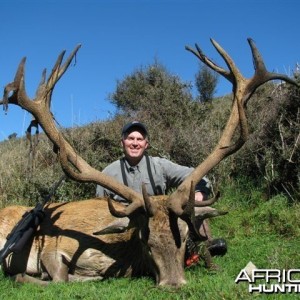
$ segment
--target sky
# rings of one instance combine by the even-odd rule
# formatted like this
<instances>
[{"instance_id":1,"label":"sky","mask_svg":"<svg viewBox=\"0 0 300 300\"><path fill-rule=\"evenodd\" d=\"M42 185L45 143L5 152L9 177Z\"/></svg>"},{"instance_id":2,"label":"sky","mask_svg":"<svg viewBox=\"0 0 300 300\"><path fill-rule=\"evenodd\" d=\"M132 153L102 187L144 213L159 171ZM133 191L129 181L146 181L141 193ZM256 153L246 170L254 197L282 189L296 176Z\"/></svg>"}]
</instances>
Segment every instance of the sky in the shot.
<instances>
[{"instance_id":1,"label":"sky","mask_svg":"<svg viewBox=\"0 0 300 300\"><path fill-rule=\"evenodd\" d=\"M210 42L210 38L216 40L229 54L245 77L251 77L253 73L252 58L247 38L252 38L263 57L268 70L292 75L297 63L300 63L300 32L299 28L300 0L134 0L1 0L0 5L1 16L0 35L1 39L0 62L0 86L3 90L5 85L12 81L19 63L23 57L27 56L25 81L27 93L33 99L44 68L50 73L60 51L66 50L65 59L78 44L82 45L77 55L76 64L72 64L56 86L52 98L52 111L61 127L81 126L93 122L106 120L112 117L116 110L109 100L109 95L115 91L117 83L141 67L145 67L157 61L164 65L171 74L178 76L184 81L194 84L199 62L196 57L185 49L186 45L192 46L196 43L201 47L205 54L221 66L225 67L224 62ZM6 113L0 109L0 141L6 139L13 132L22 137L32 117L21 108L11 105ZM224 95L231 92L231 86L225 79L219 78L216 96Z\"/></svg>"}]
</instances>

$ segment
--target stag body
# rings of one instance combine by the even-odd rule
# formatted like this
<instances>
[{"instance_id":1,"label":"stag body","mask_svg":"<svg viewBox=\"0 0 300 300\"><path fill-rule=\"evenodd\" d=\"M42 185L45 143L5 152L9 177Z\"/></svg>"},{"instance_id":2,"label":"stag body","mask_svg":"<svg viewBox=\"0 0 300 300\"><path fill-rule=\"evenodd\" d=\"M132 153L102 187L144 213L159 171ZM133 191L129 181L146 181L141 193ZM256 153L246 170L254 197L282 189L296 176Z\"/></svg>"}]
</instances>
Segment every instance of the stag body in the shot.
<instances>
[{"instance_id":1,"label":"stag body","mask_svg":"<svg viewBox=\"0 0 300 300\"><path fill-rule=\"evenodd\" d=\"M111 215L105 199L93 199L66 203L49 204L45 210L45 218L37 230L33 239L32 245L28 244L26 249L20 254L10 254L6 259L4 265L4 272L12 276L22 273L38 275L51 279L56 282L65 281L97 279L110 277L153 276L159 285L169 285L177 287L185 283L183 266L186 239L188 232L188 225L180 219L174 233L170 224L170 217L166 205L165 196L155 198L155 214L150 218L143 213L131 218L116 218ZM29 208L27 207L15 206L5 208L0 211L0 248L4 245L7 233L11 231L15 224ZM94 235L96 231L103 231L104 229L112 231L118 230L123 232ZM122 204L115 204L116 208L121 208ZM18 280L24 280L23 276L17 276ZM30 276L25 279L31 281Z\"/></svg>"}]
</instances>

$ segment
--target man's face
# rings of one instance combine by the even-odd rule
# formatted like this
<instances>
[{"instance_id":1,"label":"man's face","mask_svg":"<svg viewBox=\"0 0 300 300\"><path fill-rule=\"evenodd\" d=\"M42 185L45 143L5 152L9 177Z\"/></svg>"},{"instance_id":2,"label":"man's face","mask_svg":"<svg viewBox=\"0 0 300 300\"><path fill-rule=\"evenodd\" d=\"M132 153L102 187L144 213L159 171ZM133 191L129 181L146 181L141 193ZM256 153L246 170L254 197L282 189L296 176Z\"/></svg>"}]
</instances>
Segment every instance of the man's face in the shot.
<instances>
[{"instance_id":1,"label":"man's face","mask_svg":"<svg viewBox=\"0 0 300 300\"><path fill-rule=\"evenodd\" d=\"M135 130L134 130L126 134L122 139L122 144L125 155L128 160L133 163L137 163L139 162L148 146L148 142L143 133L139 131Z\"/></svg>"}]
</instances>

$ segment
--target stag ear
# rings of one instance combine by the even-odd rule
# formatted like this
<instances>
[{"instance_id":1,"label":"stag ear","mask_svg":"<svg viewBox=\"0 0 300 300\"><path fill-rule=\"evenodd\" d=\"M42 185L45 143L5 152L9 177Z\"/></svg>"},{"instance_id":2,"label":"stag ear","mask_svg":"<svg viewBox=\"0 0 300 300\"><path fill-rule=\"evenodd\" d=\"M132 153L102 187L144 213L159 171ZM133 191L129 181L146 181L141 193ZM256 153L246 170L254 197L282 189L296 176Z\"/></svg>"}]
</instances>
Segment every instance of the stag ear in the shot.
<instances>
[{"instance_id":1,"label":"stag ear","mask_svg":"<svg viewBox=\"0 0 300 300\"><path fill-rule=\"evenodd\" d=\"M99 231L94 232L93 235L101 235L117 233L122 233L130 229L129 222L130 221L128 217L124 217L116 220L109 224L108 225L108 226L104 228Z\"/></svg>"}]
</instances>

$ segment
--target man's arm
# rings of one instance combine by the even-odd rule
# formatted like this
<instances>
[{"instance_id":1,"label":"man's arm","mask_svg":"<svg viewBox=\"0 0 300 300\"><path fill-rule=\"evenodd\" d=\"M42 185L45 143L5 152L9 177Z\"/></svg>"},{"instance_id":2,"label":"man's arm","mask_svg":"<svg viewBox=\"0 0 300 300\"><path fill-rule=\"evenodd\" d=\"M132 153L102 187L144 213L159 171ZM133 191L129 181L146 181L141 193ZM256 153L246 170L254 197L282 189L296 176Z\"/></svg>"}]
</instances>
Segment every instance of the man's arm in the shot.
<instances>
[{"instance_id":1,"label":"man's arm","mask_svg":"<svg viewBox=\"0 0 300 300\"><path fill-rule=\"evenodd\" d=\"M184 180L194 169L194 168L183 166L172 162L166 159L159 159L159 163L161 166L166 177L168 184L168 188L177 188ZM204 176L196 185L195 190L196 194L195 195L196 200L201 201L207 199L207 198L211 192L211 183L207 176Z\"/></svg>"},{"instance_id":2,"label":"man's arm","mask_svg":"<svg viewBox=\"0 0 300 300\"><path fill-rule=\"evenodd\" d=\"M122 171L119 171L120 168L119 165L119 161L115 161L107 166L102 170L102 174L103 173L110 176L115 178L115 179L119 180L119 178L117 178L116 174ZM99 185L97 185L96 190L96 197L103 197L107 194L109 194L112 199L115 195L114 193L109 190L105 189L103 186Z\"/></svg>"},{"instance_id":3,"label":"man's arm","mask_svg":"<svg viewBox=\"0 0 300 300\"><path fill-rule=\"evenodd\" d=\"M102 186L98 185L96 187L96 197L104 197L104 190L105 190Z\"/></svg>"},{"instance_id":4,"label":"man's arm","mask_svg":"<svg viewBox=\"0 0 300 300\"><path fill-rule=\"evenodd\" d=\"M120 162L121 161L117 160L106 167L102 172L105 174L110 176L114 178L118 181L122 183L123 181L121 171ZM97 185L96 190L96 197L103 197L107 195L112 199L113 199L118 202L124 203L126 205L130 204L129 203L129 202L110 190L104 188L103 186Z\"/></svg>"}]
</instances>

